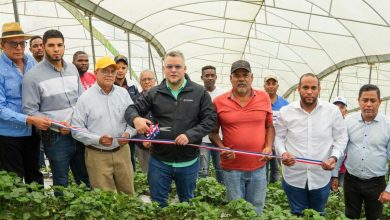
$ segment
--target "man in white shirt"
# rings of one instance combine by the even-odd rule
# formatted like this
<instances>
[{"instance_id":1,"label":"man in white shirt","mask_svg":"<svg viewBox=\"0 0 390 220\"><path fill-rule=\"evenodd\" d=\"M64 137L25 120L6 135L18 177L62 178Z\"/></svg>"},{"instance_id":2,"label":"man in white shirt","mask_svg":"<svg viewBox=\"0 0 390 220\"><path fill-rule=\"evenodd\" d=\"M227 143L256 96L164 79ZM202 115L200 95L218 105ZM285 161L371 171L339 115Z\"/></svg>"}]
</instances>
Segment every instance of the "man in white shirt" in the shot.
<instances>
[{"instance_id":1,"label":"man in white shirt","mask_svg":"<svg viewBox=\"0 0 390 220\"><path fill-rule=\"evenodd\" d=\"M220 164L220 155L218 151L211 151L207 149L202 148L200 151L200 166L199 177L205 177L209 176L210 156L211 156L215 172L216 179L219 183L223 183L223 173ZM201 78L204 84L204 86L209 94L212 100L216 97L226 92L226 90L215 86L216 80L217 80L216 69L214 66L209 65L202 67L202 73ZM202 145L215 146L211 142L208 136L205 136L202 140Z\"/></svg>"},{"instance_id":2,"label":"man in white shirt","mask_svg":"<svg viewBox=\"0 0 390 220\"><path fill-rule=\"evenodd\" d=\"M284 107L280 110L277 122L275 126L276 132L275 145L277 154L282 156L283 170L283 179L282 186L287 195L292 213L298 215L302 215L302 211L308 208L313 209L323 214L330 190L330 182L331 174L330 170L334 169L338 158L342 156L348 140L347 131L341 113L335 105L318 100L318 96L320 92L320 84L317 76L311 73L308 73L301 76L299 83L298 90L300 94L300 100L292 103ZM321 166L302 163L295 163L295 157L300 157L319 160L323 161Z\"/></svg>"}]
</instances>

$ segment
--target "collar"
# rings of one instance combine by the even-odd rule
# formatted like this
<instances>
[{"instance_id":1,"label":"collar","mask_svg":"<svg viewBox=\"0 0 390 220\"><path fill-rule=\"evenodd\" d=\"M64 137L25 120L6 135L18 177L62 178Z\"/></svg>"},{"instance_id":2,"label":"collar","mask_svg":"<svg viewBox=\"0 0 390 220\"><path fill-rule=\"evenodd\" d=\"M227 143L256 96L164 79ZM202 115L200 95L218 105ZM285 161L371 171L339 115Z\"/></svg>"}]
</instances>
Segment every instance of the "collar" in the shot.
<instances>
[{"instance_id":1,"label":"collar","mask_svg":"<svg viewBox=\"0 0 390 220\"><path fill-rule=\"evenodd\" d=\"M227 95L228 98L233 100L233 99L237 97L235 95L234 97L233 89L231 89L228 93L228 97ZM256 94L253 89L252 87L251 89L251 93L250 97L256 96Z\"/></svg>"},{"instance_id":2,"label":"collar","mask_svg":"<svg viewBox=\"0 0 390 220\"><path fill-rule=\"evenodd\" d=\"M382 118L380 114L378 112L375 118L371 121L370 122L366 122L364 121L362 115L360 114L362 113L358 114L358 121L364 123L369 124L373 122L378 122L382 120Z\"/></svg>"},{"instance_id":3,"label":"collar","mask_svg":"<svg viewBox=\"0 0 390 220\"><path fill-rule=\"evenodd\" d=\"M180 91L185 87L187 83L187 80L184 76L184 80L182 84L177 90L173 90L170 86L167 80L166 82L165 80L166 86L167 87L169 91Z\"/></svg>"},{"instance_id":4,"label":"collar","mask_svg":"<svg viewBox=\"0 0 390 220\"><path fill-rule=\"evenodd\" d=\"M46 57L40 62L44 63L44 64L52 69L57 72L62 72L58 70L53 64L48 61ZM68 64L62 59L62 61L61 61L63 65L62 69L64 70L67 69Z\"/></svg>"},{"instance_id":5,"label":"collar","mask_svg":"<svg viewBox=\"0 0 390 220\"><path fill-rule=\"evenodd\" d=\"M97 84L99 83L96 83L92 86L95 86L99 93L103 95L110 95L114 92L116 86L114 84L112 87L111 91L107 94L106 94L102 88Z\"/></svg>"},{"instance_id":6,"label":"collar","mask_svg":"<svg viewBox=\"0 0 390 220\"><path fill-rule=\"evenodd\" d=\"M292 103L291 104L292 107L298 109L303 110L301 111L306 111L301 107L300 102L302 100L297 100L299 101L296 101ZM323 106L324 104L318 97L317 102L317 104L315 108L312 110L314 111L319 108Z\"/></svg>"}]
</instances>

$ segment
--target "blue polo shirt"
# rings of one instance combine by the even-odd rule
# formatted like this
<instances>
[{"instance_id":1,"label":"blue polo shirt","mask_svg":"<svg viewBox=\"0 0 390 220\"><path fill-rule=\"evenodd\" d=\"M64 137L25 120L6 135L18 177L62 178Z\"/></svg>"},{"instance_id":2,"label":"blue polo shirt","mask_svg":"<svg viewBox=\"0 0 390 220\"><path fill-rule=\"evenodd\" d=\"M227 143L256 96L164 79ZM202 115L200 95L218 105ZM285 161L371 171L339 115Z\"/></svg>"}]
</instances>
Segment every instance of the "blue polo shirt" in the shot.
<instances>
[{"instance_id":1,"label":"blue polo shirt","mask_svg":"<svg viewBox=\"0 0 390 220\"><path fill-rule=\"evenodd\" d=\"M277 96L277 98L275 102L275 103L272 104L273 118L273 122L275 125L277 117L279 112L282 107L287 105L289 104L287 100L283 99L281 96Z\"/></svg>"}]
</instances>

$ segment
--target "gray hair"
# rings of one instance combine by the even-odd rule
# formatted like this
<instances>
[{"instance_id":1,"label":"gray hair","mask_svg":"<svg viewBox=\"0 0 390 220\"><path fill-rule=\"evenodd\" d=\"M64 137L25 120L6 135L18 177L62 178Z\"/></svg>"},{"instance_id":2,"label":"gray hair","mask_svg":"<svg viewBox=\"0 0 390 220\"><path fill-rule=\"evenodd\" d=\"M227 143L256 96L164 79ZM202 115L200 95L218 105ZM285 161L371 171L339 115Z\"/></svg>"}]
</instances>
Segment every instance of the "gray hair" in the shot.
<instances>
[{"instance_id":1,"label":"gray hair","mask_svg":"<svg viewBox=\"0 0 390 220\"><path fill-rule=\"evenodd\" d=\"M144 69L146 70L141 71L139 76L139 80L141 80L143 74L147 72L153 73L152 74L154 77L155 75L154 71L149 69Z\"/></svg>"}]
</instances>

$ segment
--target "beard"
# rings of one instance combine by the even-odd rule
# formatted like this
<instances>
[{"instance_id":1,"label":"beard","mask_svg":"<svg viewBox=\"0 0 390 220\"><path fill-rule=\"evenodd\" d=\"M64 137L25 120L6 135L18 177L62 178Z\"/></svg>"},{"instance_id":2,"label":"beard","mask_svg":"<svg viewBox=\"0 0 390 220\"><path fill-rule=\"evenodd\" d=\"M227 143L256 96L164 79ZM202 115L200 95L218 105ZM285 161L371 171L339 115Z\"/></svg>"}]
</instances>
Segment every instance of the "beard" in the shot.
<instances>
[{"instance_id":1,"label":"beard","mask_svg":"<svg viewBox=\"0 0 390 220\"><path fill-rule=\"evenodd\" d=\"M304 105L309 106L315 105L317 103L318 97L312 97L312 101L307 101L306 98L302 97L301 96L301 100Z\"/></svg>"},{"instance_id":2,"label":"beard","mask_svg":"<svg viewBox=\"0 0 390 220\"><path fill-rule=\"evenodd\" d=\"M62 61L64 54L63 54L59 57L53 57L46 52L45 53L45 57L50 61L55 62Z\"/></svg>"}]
</instances>

